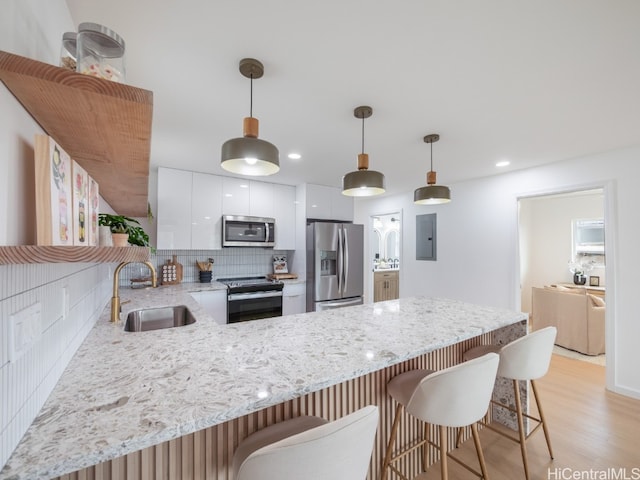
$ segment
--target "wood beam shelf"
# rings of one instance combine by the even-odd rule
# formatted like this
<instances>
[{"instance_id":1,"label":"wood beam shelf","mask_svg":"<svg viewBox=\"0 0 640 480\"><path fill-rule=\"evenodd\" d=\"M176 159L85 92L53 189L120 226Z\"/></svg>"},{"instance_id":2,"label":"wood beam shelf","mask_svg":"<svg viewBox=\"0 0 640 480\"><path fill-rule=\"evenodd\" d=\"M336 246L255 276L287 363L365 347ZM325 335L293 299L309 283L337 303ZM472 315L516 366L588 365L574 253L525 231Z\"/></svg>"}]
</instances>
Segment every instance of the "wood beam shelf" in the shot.
<instances>
[{"instance_id":1,"label":"wood beam shelf","mask_svg":"<svg viewBox=\"0 0 640 480\"><path fill-rule=\"evenodd\" d=\"M153 92L89 76L6 52L0 50L0 79L42 128L99 183L101 195L117 213L135 217L147 216L149 163L153 102Z\"/></svg>"},{"instance_id":2,"label":"wood beam shelf","mask_svg":"<svg viewBox=\"0 0 640 480\"><path fill-rule=\"evenodd\" d=\"M48 263L65 263L80 262L89 263L142 262L150 260L150 249L146 247L99 247L77 246L0 246L0 265L15 264Z\"/></svg>"}]
</instances>

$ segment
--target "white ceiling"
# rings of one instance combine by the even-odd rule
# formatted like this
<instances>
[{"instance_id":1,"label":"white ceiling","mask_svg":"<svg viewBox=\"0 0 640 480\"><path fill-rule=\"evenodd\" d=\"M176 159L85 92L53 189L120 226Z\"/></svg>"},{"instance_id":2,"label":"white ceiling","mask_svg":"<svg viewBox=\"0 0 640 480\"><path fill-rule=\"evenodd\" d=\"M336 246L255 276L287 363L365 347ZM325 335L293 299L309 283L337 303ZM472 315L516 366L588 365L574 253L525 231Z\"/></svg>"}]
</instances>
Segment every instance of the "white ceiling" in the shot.
<instances>
[{"instance_id":1,"label":"white ceiling","mask_svg":"<svg viewBox=\"0 0 640 480\"><path fill-rule=\"evenodd\" d=\"M446 184L634 145L640 145L640 2L636 0L325 0L319 2L282 0L66 0L75 23L94 21L116 30L126 41L127 83L153 91L154 103L151 167L165 166L226 175L219 165L221 143L242 134L242 118L249 115L250 81L238 72L238 60L247 57L257 58L265 65L265 77L254 81L254 116L260 120L260 138L274 143L280 150L281 172L263 180L286 184L311 183L340 186L342 175L356 169L357 154L361 151L361 121L353 116L353 109L361 104L373 106L373 116L365 121L365 151L370 157L370 168L385 173L388 193L411 191L424 183L429 164L429 145L422 140L426 134L440 133L440 141L433 146L438 183ZM512 164L499 171L494 163L507 158ZM286 156L293 151L302 153L302 160L292 161Z\"/></svg>"}]
</instances>

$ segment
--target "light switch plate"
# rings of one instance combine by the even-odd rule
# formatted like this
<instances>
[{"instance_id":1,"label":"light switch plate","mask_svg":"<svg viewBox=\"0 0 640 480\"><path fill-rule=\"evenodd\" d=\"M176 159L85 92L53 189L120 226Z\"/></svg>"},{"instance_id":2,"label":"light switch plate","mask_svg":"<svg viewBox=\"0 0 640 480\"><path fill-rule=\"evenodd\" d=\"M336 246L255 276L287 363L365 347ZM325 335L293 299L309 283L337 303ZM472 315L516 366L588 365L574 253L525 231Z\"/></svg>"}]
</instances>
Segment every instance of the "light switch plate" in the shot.
<instances>
[{"instance_id":1,"label":"light switch plate","mask_svg":"<svg viewBox=\"0 0 640 480\"><path fill-rule=\"evenodd\" d=\"M28 350L39 337L41 333L41 304L38 302L26 308L9 316L9 362L15 362Z\"/></svg>"}]
</instances>

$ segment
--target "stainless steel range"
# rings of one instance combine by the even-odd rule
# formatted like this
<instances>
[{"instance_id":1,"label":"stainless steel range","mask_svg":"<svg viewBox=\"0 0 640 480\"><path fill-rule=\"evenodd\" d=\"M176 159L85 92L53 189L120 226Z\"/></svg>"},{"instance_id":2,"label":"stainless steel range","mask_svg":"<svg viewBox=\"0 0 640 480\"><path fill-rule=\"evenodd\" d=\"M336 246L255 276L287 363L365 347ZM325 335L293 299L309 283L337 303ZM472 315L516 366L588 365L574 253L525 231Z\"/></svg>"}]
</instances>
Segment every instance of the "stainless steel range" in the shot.
<instances>
[{"instance_id":1,"label":"stainless steel range","mask_svg":"<svg viewBox=\"0 0 640 480\"><path fill-rule=\"evenodd\" d=\"M284 284L280 281L266 279L265 277L246 277L242 278L234 278L218 279L217 281L227 286L227 323L234 323L278 316L282 316L282 292Z\"/></svg>"}]
</instances>

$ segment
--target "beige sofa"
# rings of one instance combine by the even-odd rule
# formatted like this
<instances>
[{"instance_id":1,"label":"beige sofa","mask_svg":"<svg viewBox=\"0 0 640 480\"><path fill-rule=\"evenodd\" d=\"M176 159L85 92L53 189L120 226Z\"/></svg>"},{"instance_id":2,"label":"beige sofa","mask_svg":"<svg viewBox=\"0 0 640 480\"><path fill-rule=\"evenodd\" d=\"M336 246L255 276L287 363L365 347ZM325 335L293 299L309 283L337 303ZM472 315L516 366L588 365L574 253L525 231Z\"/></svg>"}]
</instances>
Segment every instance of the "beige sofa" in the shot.
<instances>
[{"instance_id":1,"label":"beige sofa","mask_svg":"<svg viewBox=\"0 0 640 480\"><path fill-rule=\"evenodd\" d=\"M532 330L538 330L548 326L555 326L557 330L556 344L560 346L590 355L597 355L605 352L605 309L604 300L589 294L583 289L572 289L561 287L532 287Z\"/></svg>"}]
</instances>

